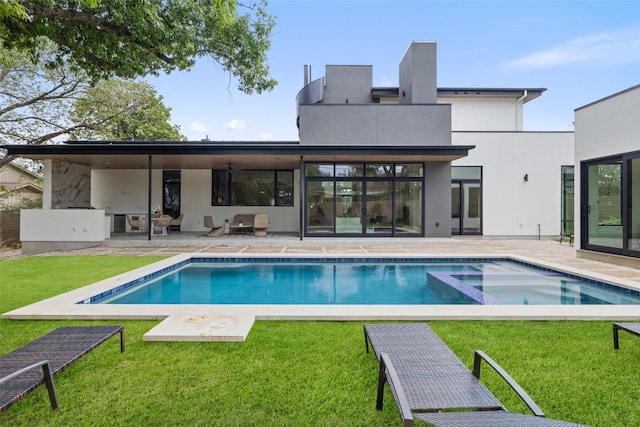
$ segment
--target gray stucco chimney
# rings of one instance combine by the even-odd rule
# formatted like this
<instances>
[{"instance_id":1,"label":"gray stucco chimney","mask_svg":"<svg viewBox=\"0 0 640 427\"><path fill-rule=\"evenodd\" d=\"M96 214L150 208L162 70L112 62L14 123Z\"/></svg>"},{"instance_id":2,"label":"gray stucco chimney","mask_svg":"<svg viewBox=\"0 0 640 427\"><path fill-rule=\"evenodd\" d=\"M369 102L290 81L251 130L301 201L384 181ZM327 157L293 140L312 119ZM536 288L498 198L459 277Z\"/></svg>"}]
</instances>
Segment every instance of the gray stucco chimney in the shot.
<instances>
[{"instance_id":1,"label":"gray stucco chimney","mask_svg":"<svg viewBox=\"0 0 640 427\"><path fill-rule=\"evenodd\" d=\"M399 65L399 102L402 104L433 104L437 103L437 55L436 42L432 41L412 41Z\"/></svg>"}]
</instances>

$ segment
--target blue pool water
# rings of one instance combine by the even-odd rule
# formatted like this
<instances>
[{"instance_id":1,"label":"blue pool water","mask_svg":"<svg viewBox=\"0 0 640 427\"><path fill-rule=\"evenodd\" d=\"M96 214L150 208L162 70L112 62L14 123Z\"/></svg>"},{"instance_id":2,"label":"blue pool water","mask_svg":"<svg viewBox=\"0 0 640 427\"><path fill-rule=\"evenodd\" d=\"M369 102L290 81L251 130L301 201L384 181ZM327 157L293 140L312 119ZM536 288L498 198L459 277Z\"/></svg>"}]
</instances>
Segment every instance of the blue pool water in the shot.
<instances>
[{"instance_id":1,"label":"blue pool water","mask_svg":"<svg viewBox=\"0 0 640 427\"><path fill-rule=\"evenodd\" d=\"M291 259L239 261L197 259L118 287L83 302L121 304L354 304L359 305L394 304L640 304L640 292L617 287L507 260L484 260L473 262L455 262L426 260L360 259L356 262L344 259L316 261Z\"/></svg>"}]
</instances>

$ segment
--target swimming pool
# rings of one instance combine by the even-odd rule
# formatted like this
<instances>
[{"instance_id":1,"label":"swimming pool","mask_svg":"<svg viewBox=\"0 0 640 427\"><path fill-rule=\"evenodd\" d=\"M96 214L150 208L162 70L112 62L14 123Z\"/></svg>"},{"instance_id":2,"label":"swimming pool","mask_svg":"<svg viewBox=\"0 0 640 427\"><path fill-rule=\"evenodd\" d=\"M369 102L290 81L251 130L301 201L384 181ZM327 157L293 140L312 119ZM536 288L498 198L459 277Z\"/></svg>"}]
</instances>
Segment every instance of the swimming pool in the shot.
<instances>
[{"instance_id":1,"label":"swimming pool","mask_svg":"<svg viewBox=\"0 0 640 427\"><path fill-rule=\"evenodd\" d=\"M105 291L79 302L83 304L145 304L300 305L577 305L629 305L640 304L640 292L508 259L492 258L465 259L443 258L365 258L361 259L345 258L191 258Z\"/></svg>"}]
</instances>

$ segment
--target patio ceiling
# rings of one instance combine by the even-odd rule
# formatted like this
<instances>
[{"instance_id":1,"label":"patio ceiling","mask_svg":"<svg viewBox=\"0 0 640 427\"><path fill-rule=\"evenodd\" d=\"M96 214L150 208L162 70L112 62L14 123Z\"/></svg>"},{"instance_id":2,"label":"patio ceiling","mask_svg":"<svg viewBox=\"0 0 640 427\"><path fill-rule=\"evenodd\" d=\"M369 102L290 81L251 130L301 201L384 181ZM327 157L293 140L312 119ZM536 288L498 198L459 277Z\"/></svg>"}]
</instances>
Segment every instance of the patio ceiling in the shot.
<instances>
[{"instance_id":1,"label":"patio ceiling","mask_svg":"<svg viewBox=\"0 0 640 427\"><path fill-rule=\"evenodd\" d=\"M447 162L466 156L473 146L374 146L368 147L339 145L323 146L302 145L295 143L274 143L270 144L193 142L175 143L127 143L123 142L75 143L39 146L9 145L3 147L11 154L32 159L41 160L51 159L84 165L96 169L148 169L150 155L153 169L222 169L231 166L238 169L293 169L299 167L301 156L305 161L348 162Z\"/></svg>"}]
</instances>

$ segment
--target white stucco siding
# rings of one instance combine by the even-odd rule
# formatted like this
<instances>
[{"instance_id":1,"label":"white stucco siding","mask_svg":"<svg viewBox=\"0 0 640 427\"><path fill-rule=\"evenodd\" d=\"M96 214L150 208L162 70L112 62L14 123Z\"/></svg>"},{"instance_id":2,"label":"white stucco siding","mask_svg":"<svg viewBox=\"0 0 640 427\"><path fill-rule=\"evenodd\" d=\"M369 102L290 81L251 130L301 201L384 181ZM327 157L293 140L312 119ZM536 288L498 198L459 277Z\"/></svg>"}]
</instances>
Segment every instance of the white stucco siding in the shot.
<instances>
[{"instance_id":1,"label":"white stucco siding","mask_svg":"<svg viewBox=\"0 0 640 427\"><path fill-rule=\"evenodd\" d=\"M584 160L615 155L640 150L640 86L576 110L575 115L576 141L575 160L577 165Z\"/></svg>"},{"instance_id":2,"label":"white stucco siding","mask_svg":"<svg viewBox=\"0 0 640 427\"><path fill-rule=\"evenodd\" d=\"M146 214L148 201L148 170L125 170L93 169L91 176L92 193L91 198L91 205L99 209L103 209L109 214ZM162 170L155 170L152 174L152 204L161 204L162 180Z\"/></svg>"},{"instance_id":3,"label":"white stucco siding","mask_svg":"<svg viewBox=\"0 0 640 427\"><path fill-rule=\"evenodd\" d=\"M516 100L512 98L501 99L499 98L475 98L471 99L459 98L438 98L438 103L446 103L451 104L452 131L513 131L522 130L522 104L516 104Z\"/></svg>"},{"instance_id":4,"label":"white stucco siding","mask_svg":"<svg viewBox=\"0 0 640 427\"><path fill-rule=\"evenodd\" d=\"M475 149L471 150L468 157L454 161L452 166L483 166L483 235L537 236L539 223L541 235L557 235L560 231L561 207L561 165L573 165L573 133L480 132L476 133L453 132L453 145L476 145ZM523 180L526 173L528 181Z\"/></svg>"}]
</instances>

